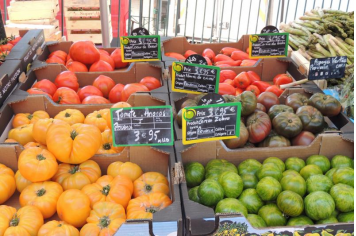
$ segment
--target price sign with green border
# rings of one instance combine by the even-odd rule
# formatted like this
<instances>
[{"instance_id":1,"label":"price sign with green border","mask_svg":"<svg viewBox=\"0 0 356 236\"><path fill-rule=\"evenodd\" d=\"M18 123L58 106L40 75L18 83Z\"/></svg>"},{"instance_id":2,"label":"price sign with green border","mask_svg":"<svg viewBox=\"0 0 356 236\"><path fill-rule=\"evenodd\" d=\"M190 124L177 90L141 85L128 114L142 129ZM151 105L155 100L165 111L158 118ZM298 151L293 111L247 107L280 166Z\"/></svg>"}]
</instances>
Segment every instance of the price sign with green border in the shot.
<instances>
[{"instance_id":1,"label":"price sign with green border","mask_svg":"<svg viewBox=\"0 0 356 236\"><path fill-rule=\"evenodd\" d=\"M161 61L161 54L160 35L138 35L136 36L126 36L120 37L121 52L122 56L122 61L125 62L150 61Z\"/></svg>"},{"instance_id":2,"label":"price sign with green border","mask_svg":"<svg viewBox=\"0 0 356 236\"><path fill-rule=\"evenodd\" d=\"M265 58L288 57L288 49L289 33L268 33L266 34L255 34L249 36L249 55L251 59L258 58Z\"/></svg>"}]
</instances>

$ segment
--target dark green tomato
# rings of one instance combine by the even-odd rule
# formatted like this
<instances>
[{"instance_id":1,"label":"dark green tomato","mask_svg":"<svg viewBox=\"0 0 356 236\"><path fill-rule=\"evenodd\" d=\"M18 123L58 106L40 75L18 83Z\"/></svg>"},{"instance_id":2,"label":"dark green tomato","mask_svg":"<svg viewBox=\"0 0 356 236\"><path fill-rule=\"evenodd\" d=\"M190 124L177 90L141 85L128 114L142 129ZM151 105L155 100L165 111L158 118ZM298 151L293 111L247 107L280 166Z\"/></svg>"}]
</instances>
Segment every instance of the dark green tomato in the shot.
<instances>
[{"instance_id":1,"label":"dark green tomato","mask_svg":"<svg viewBox=\"0 0 356 236\"><path fill-rule=\"evenodd\" d=\"M266 138L269 134L271 130L271 121L269 117L266 113L257 110L248 117L246 121L246 126L249 133L249 141L252 143L256 143L260 142Z\"/></svg>"},{"instance_id":2,"label":"dark green tomato","mask_svg":"<svg viewBox=\"0 0 356 236\"><path fill-rule=\"evenodd\" d=\"M274 136L269 136L264 140L260 143L259 142L259 147L286 147L291 146L290 140L284 137L285 136L277 135L272 135Z\"/></svg>"},{"instance_id":3,"label":"dark green tomato","mask_svg":"<svg viewBox=\"0 0 356 236\"><path fill-rule=\"evenodd\" d=\"M332 96L321 93L316 93L309 99L308 104L316 108L325 116L332 117L338 115L341 111L341 105L339 101L333 97Z\"/></svg>"},{"instance_id":4,"label":"dark green tomato","mask_svg":"<svg viewBox=\"0 0 356 236\"><path fill-rule=\"evenodd\" d=\"M241 110L241 116L247 116L254 112L256 108L257 104L257 99L255 95L250 91L244 91L243 93L238 96L237 97L237 101L235 102L240 102L241 104L242 109Z\"/></svg>"},{"instance_id":5,"label":"dark green tomato","mask_svg":"<svg viewBox=\"0 0 356 236\"><path fill-rule=\"evenodd\" d=\"M285 137L290 138L297 136L302 130L303 129L303 125L301 121L298 116L293 113L286 112L282 112L275 117L272 122L275 132Z\"/></svg>"},{"instance_id":6,"label":"dark green tomato","mask_svg":"<svg viewBox=\"0 0 356 236\"><path fill-rule=\"evenodd\" d=\"M237 102L238 98L237 100L237 96L225 94L224 96L223 94L223 97L226 103L228 103Z\"/></svg>"},{"instance_id":7,"label":"dark green tomato","mask_svg":"<svg viewBox=\"0 0 356 236\"><path fill-rule=\"evenodd\" d=\"M184 101L181 106L181 109L186 107L197 106L197 102L193 99L188 99Z\"/></svg>"},{"instance_id":8,"label":"dark green tomato","mask_svg":"<svg viewBox=\"0 0 356 236\"><path fill-rule=\"evenodd\" d=\"M266 112L266 108L263 104L259 103L257 103L256 110L260 110L261 111Z\"/></svg>"},{"instance_id":9,"label":"dark green tomato","mask_svg":"<svg viewBox=\"0 0 356 236\"><path fill-rule=\"evenodd\" d=\"M311 132L315 134L320 132L323 130L324 126L324 117L319 110L311 106L304 106L297 109L296 115L301 119L303 126L303 130Z\"/></svg>"},{"instance_id":10,"label":"dark green tomato","mask_svg":"<svg viewBox=\"0 0 356 236\"><path fill-rule=\"evenodd\" d=\"M273 120L274 117L283 112L287 112L294 113L293 107L292 109L290 106L284 105L275 105L273 106L269 109L268 114L271 120Z\"/></svg>"},{"instance_id":11,"label":"dark green tomato","mask_svg":"<svg viewBox=\"0 0 356 236\"><path fill-rule=\"evenodd\" d=\"M294 93L290 95L289 95L286 100L285 105L292 107L294 111L297 111L298 108L303 106L308 105L308 97L305 96L305 95L298 93Z\"/></svg>"}]
</instances>

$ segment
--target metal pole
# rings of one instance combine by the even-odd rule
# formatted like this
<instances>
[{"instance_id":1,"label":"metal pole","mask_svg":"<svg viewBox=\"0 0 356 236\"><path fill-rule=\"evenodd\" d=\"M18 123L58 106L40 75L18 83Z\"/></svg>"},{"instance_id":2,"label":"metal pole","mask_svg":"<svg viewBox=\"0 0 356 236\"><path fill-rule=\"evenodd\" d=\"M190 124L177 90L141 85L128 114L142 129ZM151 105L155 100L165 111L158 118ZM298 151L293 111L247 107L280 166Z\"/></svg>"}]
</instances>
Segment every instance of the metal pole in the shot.
<instances>
[{"instance_id":1,"label":"metal pole","mask_svg":"<svg viewBox=\"0 0 356 236\"><path fill-rule=\"evenodd\" d=\"M131 35L131 1L129 0L129 8L128 23L128 35Z\"/></svg>"},{"instance_id":2,"label":"metal pole","mask_svg":"<svg viewBox=\"0 0 356 236\"><path fill-rule=\"evenodd\" d=\"M266 21L266 25L270 25L272 23L273 13L271 15L271 12L273 12L273 8L274 4L273 0L269 0L268 3L267 10L268 8L267 12Z\"/></svg>"},{"instance_id":3,"label":"metal pole","mask_svg":"<svg viewBox=\"0 0 356 236\"><path fill-rule=\"evenodd\" d=\"M61 25L62 27L61 26L62 37L64 34L64 0L61 0ZM5 11L5 18L6 16L6 9ZM5 1L6 3L6 0Z\"/></svg>"},{"instance_id":4,"label":"metal pole","mask_svg":"<svg viewBox=\"0 0 356 236\"><path fill-rule=\"evenodd\" d=\"M156 34L158 34L159 28L160 19L161 15L160 17L161 13L161 9L162 5L161 7L162 0L158 0L159 3L158 8L158 14L157 21Z\"/></svg>"},{"instance_id":5,"label":"metal pole","mask_svg":"<svg viewBox=\"0 0 356 236\"><path fill-rule=\"evenodd\" d=\"M216 0L214 0L213 11L212 22L211 31L210 42L209 40L210 44L212 42L212 38L213 32L214 24L215 10Z\"/></svg>"},{"instance_id":6,"label":"metal pole","mask_svg":"<svg viewBox=\"0 0 356 236\"><path fill-rule=\"evenodd\" d=\"M341 4L341 2L342 0L339 1L338 10L340 10Z\"/></svg>"},{"instance_id":7,"label":"metal pole","mask_svg":"<svg viewBox=\"0 0 356 236\"><path fill-rule=\"evenodd\" d=\"M193 44L195 40L194 41L195 33L196 20L197 6L197 2L198 0L195 1L195 5L194 20L193 30L192 39Z\"/></svg>"},{"instance_id":8,"label":"metal pole","mask_svg":"<svg viewBox=\"0 0 356 236\"><path fill-rule=\"evenodd\" d=\"M221 13L220 25L220 29L219 32L220 30L219 35L219 44L221 41L222 27L224 11L225 0L223 0L222 10Z\"/></svg>"},{"instance_id":9,"label":"metal pole","mask_svg":"<svg viewBox=\"0 0 356 236\"><path fill-rule=\"evenodd\" d=\"M247 25L246 34L248 34L249 25L250 19L250 15L251 11L252 1L250 1L249 12L247 20Z\"/></svg>"},{"instance_id":10,"label":"metal pole","mask_svg":"<svg viewBox=\"0 0 356 236\"><path fill-rule=\"evenodd\" d=\"M280 22L283 22L283 18L284 8L284 0L282 0L281 13L281 18Z\"/></svg>"},{"instance_id":11,"label":"metal pole","mask_svg":"<svg viewBox=\"0 0 356 236\"><path fill-rule=\"evenodd\" d=\"M324 8L324 0L322 2L322 8Z\"/></svg>"},{"instance_id":12,"label":"metal pole","mask_svg":"<svg viewBox=\"0 0 356 236\"><path fill-rule=\"evenodd\" d=\"M229 27L228 37L228 41L229 43L231 28L231 24L233 11L234 3L234 1L232 1L231 10L230 16Z\"/></svg>"},{"instance_id":13,"label":"metal pole","mask_svg":"<svg viewBox=\"0 0 356 236\"><path fill-rule=\"evenodd\" d=\"M289 9L289 5L290 1L288 0L286 10L285 21L287 24L288 13Z\"/></svg>"},{"instance_id":14,"label":"metal pole","mask_svg":"<svg viewBox=\"0 0 356 236\"><path fill-rule=\"evenodd\" d=\"M4 0L4 22L2 22L6 24L7 16L7 7L6 0Z\"/></svg>"},{"instance_id":15,"label":"metal pole","mask_svg":"<svg viewBox=\"0 0 356 236\"><path fill-rule=\"evenodd\" d=\"M149 13L148 28L149 33L150 32L151 18L151 0L149 2Z\"/></svg>"},{"instance_id":16,"label":"metal pole","mask_svg":"<svg viewBox=\"0 0 356 236\"><path fill-rule=\"evenodd\" d=\"M259 19L259 14L260 8L261 0L259 0L259 4L258 8L257 17L255 31L256 34L257 32L258 25ZM267 22L267 17L266 20Z\"/></svg>"},{"instance_id":17,"label":"metal pole","mask_svg":"<svg viewBox=\"0 0 356 236\"><path fill-rule=\"evenodd\" d=\"M139 27L142 27L142 23L143 11L143 0L140 0L139 15Z\"/></svg>"},{"instance_id":18,"label":"metal pole","mask_svg":"<svg viewBox=\"0 0 356 236\"><path fill-rule=\"evenodd\" d=\"M176 23L175 28L175 36L177 36L178 30L178 24L180 13L180 0L178 0L177 5L176 20L175 25Z\"/></svg>"},{"instance_id":19,"label":"metal pole","mask_svg":"<svg viewBox=\"0 0 356 236\"><path fill-rule=\"evenodd\" d=\"M117 47L120 47L120 24L121 8L121 0L119 0L118 13L118 34L117 43Z\"/></svg>"},{"instance_id":20,"label":"metal pole","mask_svg":"<svg viewBox=\"0 0 356 236\"><path fill-rule=\"evenodd\" d=\"M280 9L280 4L281 6L280 2L281 4L281 0L279 0L278 5L277 14L276 18L276 22L275 26L277 27L278 21L278 17Z\"/></svg>"},{"instance_id":21,"label":"metal pole","mask_svg":"<svg viewBox=\"0 0 356 236\"><path fill-rule=\"evenodd\" d=\"M298 2L300 1L297 0L296 3L296 8L294 18L295 21L296 17L298 6Z\"/></svg>"},{"instance_id":22,"label":"metal pole","mask_svg":"<svg viewBox=\"0 0 356 236\"><path fill-rule=\"evenodd\" d=\"M241 16L242 8L243 0L241 0L240 9L239 19L238 23L237 36L236 43L239 39L239 34L240 24Z\"/></svg>"},{"instance_id":23,"label":"metal pole","mask_svg":"<svg viewBox=\"0 0 356 236\"><path fill-rule=\"evenodd\" d=\"M307 0L305 0L304 9L303 14L305 14L307 2Z\"/></svg>"},{"instance_id":24,"label":"metal pole","mask_svg":"<svg viewBox=\"0 0 356 236\"><path fill-rule=\"evenodd\" d=\"M109 20L108 17L108 9L107 0L100 0L100 13L101 25L102 41L102 45L106 48L110 46Z\"/></svg>"},{"instance_id":25,"label":"metal pole","mask_svg":"<svg viewBox=\"0 0 356 236\"><path fill-rule=\"evenodd\" d=\"M167 18L166 23L166 32L165 36L168 36L168 32L169 22L169 11L170 13L169 9L170 5L170 0L168 0L167 7L167 11L166 20Z\"/></svg>"},{"instance_id":26,"label":"metal pole","mask_svg":"<svg viewBox=\"0 0 356 236\"><path fill-rule=\"evenodd\" d=\"M205 0L204 11L203 19L202 30L201 43L203 43L204 29L205 22L205 18L206 10L207 0Z\"/></svg>"},{"instance_id":27,"label":"metal pole","mask_svg":"<svg viewBox=\"0 0 356 236\"><path fill-rule=\"evenodd\" d=\"M188 0L186 0L185 16L185 21L184 26L185 24L184 31L184 38L186 35L187 21L188 6Z\"/></svg>"},{"instance_id":28,"label":"metal pole","mask_svg":"<svg viewBox=\"0 0 356 236\"><path fill-rule=\"evenodd\" d=\"M330 1L330 5L329 8L333 7L332 6L333 1Z\"/></svg>"},{"instance_id":29,"label":"metal pole","mask_svg":"<svg viewBox=\"0 0 356 236\"><path fill-rule=\"evenodd\" d=\"M315 9L315 6L316 0L314 0L313 5L313 9Z\"/></svg>"},{"instance_id":30,"label":"metal pole","mask_svg":"<svg viewBox=\"0 0 356 236\"><path fill-rule=\"evenodd\" d=\"M4 23L2 19L1 10L0 12L0 22L1 20L0 25L0 38L2 39L6 38L6 34L4 26Z\"/></svg>"},{"instance_id":31,"label":"metal pole","mask_svg":"<svg viewBox=\"0 0 356 236\"><path fill-rule=\"evenodd\" d=\"M349 5L350 0L348 0L347 4L346 13L348 11Z\"/></svg>"}]
</instances>

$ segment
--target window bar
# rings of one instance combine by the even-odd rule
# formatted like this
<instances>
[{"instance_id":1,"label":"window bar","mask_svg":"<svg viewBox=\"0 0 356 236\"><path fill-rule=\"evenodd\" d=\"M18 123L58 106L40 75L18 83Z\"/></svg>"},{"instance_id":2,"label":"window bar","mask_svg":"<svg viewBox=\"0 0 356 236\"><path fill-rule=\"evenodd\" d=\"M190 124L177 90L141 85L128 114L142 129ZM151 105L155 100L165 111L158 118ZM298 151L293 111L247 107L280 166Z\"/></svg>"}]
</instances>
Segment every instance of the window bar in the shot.
<instances>
[{"instance_id":1,"label":"window bar","mask_svg":"<svg viewBox=\"0 0 356 236\"><path fill-rule=\"evenodd\" d=\"M143 11L143 0L140 0L139 15L139 27L142 27L142 23Z\"/></svg>"},{"instance_id":2,"label":"window bar","mask_svg":"<svg viewBox=\"0 0 356 236\"><path fill-rule=\"evenodd\" d=\"M277 14L276 18L276 22L275 26L277 27L279 15L280 10L281 0L279 0L278 5Z\"/></svg>"},{"instance_id":3,"label":"window bar","mask_svg":"<svg viewBox=\"0 0 356 236\"><path fill-rule=\"evenodd\" d=\"M341 4L341 2L342 0L339 1L338 10L340 10Z\"/></svg>"},{"instance_id":4,"label":"window bar","mask_svg":"<svg viewBox=\"0 0 356 236\"><path fill-rule=\"evenodd\" d=\"M223 21L223 17L224 13L223 15L224 10L225 0L223 0L222 11L221 12L220 27L219 34L219 38L218 42L220 43L221 41L222 27Z\"/></svg>"},{"instance_id":5,"label":"window bar","mask_svg":"<svg viewBox=\"0 0 356 236\"><path fill-rule=\"evenodd\" d=\"M243 0L241 0L240 9L239 19L238 24L237 34L236 43L239 39L239 37L240 23L241 18L242 8Z\"/></svg>"},{"instance_id":6,"label":"window bar","mask_svg":"<svg viewBox=\"0 0 356 236\"><path fill-rule=\"evenodd\" d=\"M61 26L62 37L64 34L64 0L61 0L61 25L62 27ZM6 7L4 9L5 17L5 23L6 21L6 14L7 10L6 12ZM6 5L6 0L4 0L5 4L5 7Z\"/></svg>"},{"instance_id":7,"label":"window bar","mask_svg":"<svg viewBox=\"0 0 356 236\"><path fill-rule=\"evenodd\" d=\"M234 1L232 0L231 11L229 25L228 39L228 43L230 39L231 25L232 17L233 13Z\"/></svg>"},{"instance_id":8,"label":"window bar","mask_svg":"<svg viewBox=\"0 0 356 236\"><path fill-rule=\"evenodd\" d=\"M158 6L158 13L157 22L156 33L157 35L160 27L159 23L160 23L161 5L162 1L160 0L158 0L159 5Z\"/></svg>"},{"instance_id":9,"label":"window bar","mask_svg":"<svg viewBox=\"0 0 356 236\"><path fill-rule=\"evenodd\" d=\"M201 43L203 43L204 29L205 22L205 18L206 10L207 0L205 0L204 10L203 19L202 32L201 39Z\"/></svg>"},{"instance_id":10,"label":"window bar","mask_svg":"<svg viewBox=\"0 0 356 236\"><path fill-rule=\"evenodd\" d=\"M273 23L270 21L269 22L269 18L271 9L272 0L269 0L267 6L267 10L266 21L266 25L269 24Z\"/></svg>"},{"instance_id":11,"label":"window bar","mask_svg":"<svg viewBox=\"0 0 356 236\"><path fill-rule=\"evenodd\" d=\"M129 8L128 23L128 35L131 35L131 1L129 1Z\"/></svg>"},{"instance_id":12,"label":"window bar","mask_svg":"<svg viewBox=\"0 0 356 236\"><path fill-rule=\"evenodd\" d=\"M330 4L329 8L333 7L332 6L333 1L331 0L330 3Z\"/></svg>"},{"instance_id":13,"label":"window bar","mask_svg":"<svg viewBox=\"0 0 356 236\"><path fill-rule=\"evenodd\" d=\"M322 10L324 7L324 0L322 0Z\"/></svg>"},{"instance_id":14,"label":"window bar","mask_svg":"<svg viewBox=\"0 0 356 236\"><path fill-rule=\"evenodd\" d=\"M169 11L170 13L169 9L171 1L169 0L168 0L167 7L166 23L166 31L165 36L167 37L168 36L168 32L169 18Z\"/></svg>"},{"instance_id":15,"label":"window bar","mask_svg":"<svg viewBox=\"0 0 356 236\"><path fill-rule=\"evenodd\" d=\"M195 36L195 32L196 20L197 6L197 2L198 0L195 1L195 5L194 20L193 30L192 39L193 44L195 40L195 38L194 40Z\"/></svg>"},{"instance_id":16,"label":"window bar","mask_svg":"<svg viewBox=\"0 0 356 236\"><path fill-rule=\"evenodd\" d=\"M149 0L149 12L148 27L148 32L150 32L151 18L151 0Z\"/></svg>"},{"instance_id":17,"label":"window bar","mask_svg":"<svg viewBox=\"0 0 356 236\"><path fill-rule=\"evenodd\" d=\"M314 0L313 5L313 9L315 9L316 0Z\"/></svg>"},{"instance_id":18,"label":"window bar","mask_svg":"<svg viewBox=\"0 0 356 236\"><path fill-rule=\"evenodd\" d=\"M251 8L252 4L252 0L250 0L249 12L247 20L247 25L246 34L248 34L248 31L250 19Z\"/></svg>"},{"instance_id":19,"label":"window bar","mask_svg":"<svg viewBox=\"0 0 356 236\"><path fill-rule=\"evenodd\" d=\"M347 4L346 13L348 11L349 5L350 0L348 0Z\"/></svg>"},{"instance_id":20,"label":"window bar","mask_svg":"<svg viewBox=\"0 0 356 236\"><path fill-rule=\"evenodd\" d=\"M179 17L180 13L179 15L180 11L180 0L178 0L177 3L177 9L176 16L176 20L175 25L176 23L175 32L175 37L177 36L178 30L178 25Z\"/></svg>"},{"instance_id":21,"label":"window bar","mask_svg":"<svg viewBox=\"0 0 356 236\"><path fill-rule=\"evenodd\" d=\"M214 0L213 7L213 12L212 21L211 32L210 41L209 41L211 44L212 40L213 32L214 24L215 10L216 0Z\"/></svg>"},{"instance_id":22,"label":"window bar","mask_svg":"<svg viewBox=\"0 0 356 236\"><path fill-rule=\"evenodd\" d=\"M288 12L289 10L289 5L290 1L289 0L287 1L286 12L285 19L285 23L287 23Z\"/></svg>"},{"instance_id":23,"label":"window bar","mask_svg":"<svg viewBox=\"0 0 356 236\"><path fill-rule=\"evenodd\" d=\"M257 20L256 24L255 33L257 33L257 31L259 20L259 14L260 10L261 0L259 0L259 3L257 15ZM267 22L267 17L266 20Z\"/></svg>"},{"instance_id":24,"label":"window bar","mask_svg":"<svg viewBox=\"0 0 356 236\"><path fill-rule=\"evenodd\" d=\"M294 18L295 21L298 7L299 3L298 5L299 1L300 0L297 0L296 3L296 8Z\"/></svg>"},{"instance_id":25,"label":"window bar","mask_svg":"<svg viewBox=\"0 0 356 236\"><path fill-rule=\"evenodd\" d=\"M284 18L283 19L284 6L284 2L285 4L284 0L282 0L281 11L280 18L281 16L280 22L283 22Z\"/></svg>"},{"instance_id":26,"label":"window bar","mask_svg":"<svg viewBox=\"0 0 356 236\"><path fill-rule=\"evenodd\" d=\"M184 25L185 23L184 32L184 38L186 35L187 21L187 17L188 13L187 15L188 11L188 0L186 0L185 16L185 21Z\"/></svg>"},{"instance_id":27,"label":"window bar","mask_svg":"<svg viewBox=\"0 0 356 236\"><path fill-rule=\"evenodd\" d=\"M304 15L306 11L307 1L307 0L305 0L304 9L303 13Z\"/></svg>"}]
</instances>

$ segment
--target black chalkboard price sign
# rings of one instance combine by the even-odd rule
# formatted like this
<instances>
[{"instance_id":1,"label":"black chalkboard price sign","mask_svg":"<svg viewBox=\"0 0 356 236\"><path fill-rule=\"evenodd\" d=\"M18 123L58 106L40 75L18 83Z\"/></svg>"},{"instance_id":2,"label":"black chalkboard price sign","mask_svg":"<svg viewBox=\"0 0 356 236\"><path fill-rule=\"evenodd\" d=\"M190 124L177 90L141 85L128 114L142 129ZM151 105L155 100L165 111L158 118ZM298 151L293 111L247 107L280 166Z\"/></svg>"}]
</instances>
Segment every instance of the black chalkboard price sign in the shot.
<instances>
[{"instance_id":1,"label":"black chalkboard price sign","mask_svg":"<svg viewBox=\"0 0 356 236\"><path fill-rule=\"evenodd\" d=\"M171 106L154 106L150 107L135 107L115 108L111 108L110 111L112 127L113 143L114 146L160 146L167 145L165 146L173 145L174 140L173 137L173 118Z\"/></svg>"},{"instance_id":2,"label":"black chalkboard price sign","mask_svg":"<svg viewBox=\"0 0 356 236\"><path fill-rule=\"evenodd\" d=\"M185 61L187 63L199 64L204 65L208 65L208 64L205 58L202 56L198 54L194 54L189 56L188 56Z\"/></svg>"},{"instance_id":3,"label":"black chalkboard price sign","mask_svg":"<svg viewBox=\"0 0 356 236\"><path fill-rule=\"evenodd\" d=\"M174 62L172 65L172 90L176 92L190 93L194 94L207 93L218 93L219 85L220 71L219 67L179 62Z\"/></svg>"},{"instance_id":4,"label":"black chalkboard price sign","mask_svg":"<svg viewBox=\"0 0 356 236\"><path fill-rule=\"evenodd\" d=\"M336 57L320 58L310 60L310 64L308 78L310 80L328 79L335 78L340 78L344 77L347 60L347 56L340 56Z\"/></svg>"},{"instance_id":5,"label":"black chalkboard price sign","mask_svg":"<svg viewBox=\"0 0 356 236\"><path fill-rule=\"evenodd\" d=\"M279 33L279 32L278 28L272 25L267 25L269 26L265 26L261 31L261 34L270 33Z\"/></svg>"},{"instance_id":6,"label":"black chalkboard price sign","mask_svg":"<svg viewBox=\"0 0 356 236\"><path fill-rule=\"evenodd\" d=\"M250 35L249 40L249 54L250 58L267 58L282 57L286 57L288 54L288 48L289 34L287 33L269 33L267 34L260 34Z\"/></svg>"},{"instance_id":7,"label":"black chalkboard price sign","mask_svg":"<svg viewBox=\"0 0 356 236\"><path fill-rule=\"evenodd\" d=\"M122 61L125 62L148 61L161 61L161 54L160 35L138 35L136 36L128 36L120 37L121 50L122 56Z\"/></svg>"},{"instance_id":8,"label":"black chalkboard price sign","mask_svg":"<svg viewBox=\"0 0 356 236\"><path fill-rule=\"evenodd\" d=\"M189 107L183 108L182 118L182 128L183 144L189 144L202 142L214 140L229 139L238 137L240 133L241 105L241 103L227 103L223 104L214 104L203 106Z\"/></svg>"},{"instance_id":9,"label":"black chalkboard price sign","mask_svg":"<svg viewBox=\"0 0 356 236\"><path fill-rule=\"evenodd\" d=\"M203 105L216 104L220 104L225 103L225 101L222 95L215 93L208 93L199 100L198 104L199 106Z\"/></svg>"}]
</instances>

